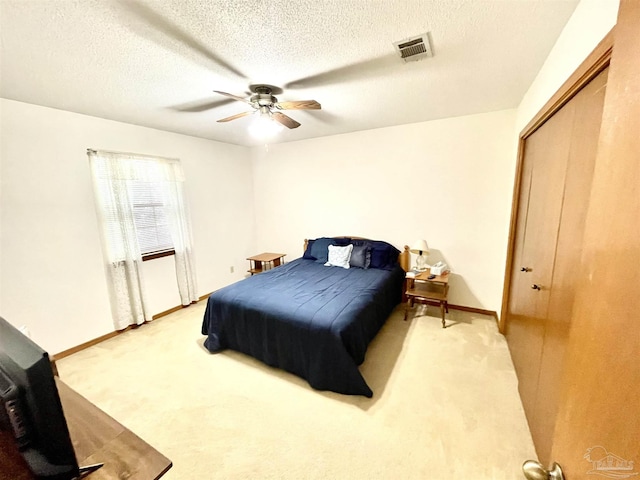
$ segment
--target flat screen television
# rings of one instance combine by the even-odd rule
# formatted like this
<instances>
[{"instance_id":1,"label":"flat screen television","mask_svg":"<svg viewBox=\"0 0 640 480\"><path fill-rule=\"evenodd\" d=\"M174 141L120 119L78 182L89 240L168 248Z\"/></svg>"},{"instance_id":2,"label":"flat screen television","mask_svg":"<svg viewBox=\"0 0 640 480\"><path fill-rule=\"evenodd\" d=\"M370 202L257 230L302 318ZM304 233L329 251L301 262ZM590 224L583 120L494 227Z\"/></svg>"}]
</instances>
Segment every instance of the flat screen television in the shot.
<instances>
[{"instance_id":1,"label":"flat screen television","mask_svg":"<svg viewBox=\"0 0 640 480\"><path fill-rule=\"evenodd\" d=\"M34 342L0 316L0 427L12 432L19 450L34 475L38 478L50 480L69 480L80 477L80 472L59 396L48 354Z\"/></svg>"}]
</instances>

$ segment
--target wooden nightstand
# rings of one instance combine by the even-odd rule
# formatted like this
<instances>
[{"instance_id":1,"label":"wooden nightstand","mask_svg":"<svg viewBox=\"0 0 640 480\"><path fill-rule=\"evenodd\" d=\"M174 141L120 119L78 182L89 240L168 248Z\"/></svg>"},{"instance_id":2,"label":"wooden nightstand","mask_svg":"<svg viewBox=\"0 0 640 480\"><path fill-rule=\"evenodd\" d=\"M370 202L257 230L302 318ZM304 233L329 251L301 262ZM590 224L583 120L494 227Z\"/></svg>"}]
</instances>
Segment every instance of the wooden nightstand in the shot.
<instances>
[{"instance_id":1,"label":"wooden nightstand","mask_svg":"<svg viewBox=\"0 0 640 480\"><path fill-rule=\"evenodd\" d=\"M246 258L250 261L250 268L248 271L251 275L265 271L278 266L284 263L283 259L286 254L276 253L268 253L268 252Z\"/></svg>"},{"instance_id":2,"label":"wooden nightstand","mask_svg":"<svg viewBox=\"0 0 640 480\"><path fill-rule=\"evenodd\" d=\"M428 279L431 270L427 269L426 271L419 274L414 277L406 276L406 288L405 295L407 298L404 320L407 320L409 310L413 307L414 301L421 301L426 303L433 302L437 302L440 306L442 318L442 327L445 328L445 310L448 314L448 304L449 276L448 272L442 275L439 275L432 279Z\"/></svg>"}]
</instances>

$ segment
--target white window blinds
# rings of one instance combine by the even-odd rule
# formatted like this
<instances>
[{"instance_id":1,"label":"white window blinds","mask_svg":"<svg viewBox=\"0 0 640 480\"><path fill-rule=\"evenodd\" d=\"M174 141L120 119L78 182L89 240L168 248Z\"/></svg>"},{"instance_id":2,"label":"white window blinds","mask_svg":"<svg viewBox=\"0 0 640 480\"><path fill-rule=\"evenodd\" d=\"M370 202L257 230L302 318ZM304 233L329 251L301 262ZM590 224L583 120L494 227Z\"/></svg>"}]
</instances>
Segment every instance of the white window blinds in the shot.
<instances>
[{"instance_id":1,"label":"white window blinds","mask_svg":"<svg viewBox=\"0 0 640 480\"><path fill-rule=\"evenodd\" d=\"M97 201L103 224L109 258L113 261L118 261L133 254L145 256L158 253L174 251L174 244L168 217L168 202L171 182L168 177L168 161L164 161L127 154L101 153L93 156L94 183L97 195Z\"/></svg>"},{"instance_id":2,"label":"white window blinds","mask_svg":"<svg viewBox=\"0 0 640 480\"><path fill-rule=\"evenodd\" d=\"M165 207L161 185L157 182L151 181L133 180L128 182L130 199L133 213L136 235L141 253L143 255L173 250L173 244L165 211Z\"/></svg>"}]
</instances>

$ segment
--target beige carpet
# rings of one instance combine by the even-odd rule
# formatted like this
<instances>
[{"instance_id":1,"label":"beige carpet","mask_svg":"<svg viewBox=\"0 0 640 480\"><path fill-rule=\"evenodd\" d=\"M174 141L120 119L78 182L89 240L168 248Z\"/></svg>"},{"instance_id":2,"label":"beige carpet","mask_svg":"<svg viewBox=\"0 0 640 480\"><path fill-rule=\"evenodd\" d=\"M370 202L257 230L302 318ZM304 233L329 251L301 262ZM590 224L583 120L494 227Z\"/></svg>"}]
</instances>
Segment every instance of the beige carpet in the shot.
<instances>
[{"instance_id":1,"label":"beige carpet","mask_svg":"<svg viewBox=\"0 0 640 480\"><path fill-rule=\"evenodd\" d=\"M397 308L370 347L361 371L375 394L372 399L315 391L303 380L232 351L210 355L204 348L200 328L205 301L61 360L57 363L63 380L169 457L174 465L164 479L443 479L477 480L520 479L522 462L536 456L518 395L516 379L504 337L498 333L494 318L453 310L448 316L450 327L442 330L436 307L418 306L416 318L404 323L402 307Z\"/></svg>"}]
</instances>

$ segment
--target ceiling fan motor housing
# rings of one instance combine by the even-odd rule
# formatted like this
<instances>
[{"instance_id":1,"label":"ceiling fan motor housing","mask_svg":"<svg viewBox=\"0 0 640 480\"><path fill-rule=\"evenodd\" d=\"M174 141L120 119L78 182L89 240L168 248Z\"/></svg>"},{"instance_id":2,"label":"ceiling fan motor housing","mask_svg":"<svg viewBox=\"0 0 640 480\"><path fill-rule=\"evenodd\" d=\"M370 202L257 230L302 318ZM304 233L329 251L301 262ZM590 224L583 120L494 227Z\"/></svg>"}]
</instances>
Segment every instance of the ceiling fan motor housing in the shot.
<instances>
[{"instance_id":1,"label":"ceiling fan motor housing","mask_svg":"<svg viewBox=\"0 0 640 480\"><path fill-rule=\"evenodd\" d=\"M258 94L260 95L255 95L251 98L251 102L255 102L260 106L271 106L275 103L277 102L277 98L269 94Z\"/></svg>"},{"instance_id":2,"label":"ceiling fan motor housing","mask_svg":"<svg viewBox=\"0 0 640 480\"><path fill-rule=\"evenodd\" d=\"M272 95L272 89L267 86L258 85L254 87L255 95L252 96L250 100L253 103L257 103L258 106L271 106L277 102L277 98Z\"/></svg>"}]
</instances>

